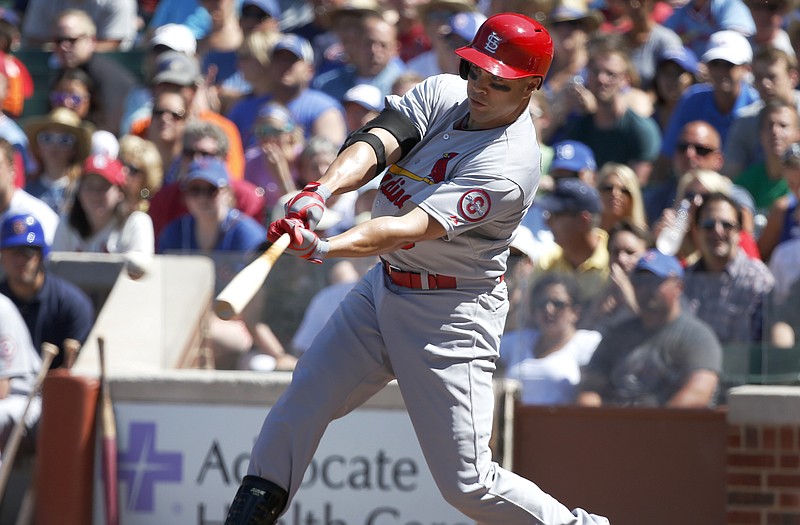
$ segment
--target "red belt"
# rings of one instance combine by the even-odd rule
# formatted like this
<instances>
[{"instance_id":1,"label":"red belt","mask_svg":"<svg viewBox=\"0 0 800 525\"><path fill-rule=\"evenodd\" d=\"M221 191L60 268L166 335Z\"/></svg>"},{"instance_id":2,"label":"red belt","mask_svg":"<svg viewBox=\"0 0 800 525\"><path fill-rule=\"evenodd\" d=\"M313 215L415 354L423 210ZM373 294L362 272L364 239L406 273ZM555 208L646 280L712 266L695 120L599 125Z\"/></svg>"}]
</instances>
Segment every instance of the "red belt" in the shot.
<instances>
[{"instance_id":1,"label":"red belt","mask_svg":"<svg viewBox=\"0 0 800 525\"><path fill-rule=\"evenodd\" d=\"M455 277L435 274L427 274L427 287L423 286L423 274L414 272L403 271L391 265L387 261L382 261L384 269L391 282L398 286L415 289L453 289L457 288L457 282Z\"/></svg>"}]
</instances>

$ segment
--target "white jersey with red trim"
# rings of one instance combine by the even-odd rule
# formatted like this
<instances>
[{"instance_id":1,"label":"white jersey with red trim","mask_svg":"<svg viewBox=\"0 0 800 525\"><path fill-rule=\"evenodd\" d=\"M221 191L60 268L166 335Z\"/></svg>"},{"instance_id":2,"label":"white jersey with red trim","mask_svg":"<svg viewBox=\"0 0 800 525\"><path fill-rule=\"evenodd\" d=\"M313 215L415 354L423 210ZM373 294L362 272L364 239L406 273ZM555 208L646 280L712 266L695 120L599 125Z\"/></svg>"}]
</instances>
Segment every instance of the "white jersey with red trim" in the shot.
<instances>
[{"instance_id":1,"label":"white jersey with red trim","mask_svg":"<svg viewBox=\"0 0 800 525\"><path fill-rule=\"evenodd\" d=\"M442 224L448 233L443 238L422 242L384 256L389 263L405 270L454 276L459 279L497 278L505 272L508 249L515 230L533 200L540 176L540 151L530 116L526 111L511 125L485 130L462 130L459 125L469 113L465 81L454 75L439 75L425 80L402 97L387 96L387 103L413 121L423 138L402 161L390 166L380 183L379 192L372 209L372 217L403 216L417 205Z\"/></svg>"}]
</instances>

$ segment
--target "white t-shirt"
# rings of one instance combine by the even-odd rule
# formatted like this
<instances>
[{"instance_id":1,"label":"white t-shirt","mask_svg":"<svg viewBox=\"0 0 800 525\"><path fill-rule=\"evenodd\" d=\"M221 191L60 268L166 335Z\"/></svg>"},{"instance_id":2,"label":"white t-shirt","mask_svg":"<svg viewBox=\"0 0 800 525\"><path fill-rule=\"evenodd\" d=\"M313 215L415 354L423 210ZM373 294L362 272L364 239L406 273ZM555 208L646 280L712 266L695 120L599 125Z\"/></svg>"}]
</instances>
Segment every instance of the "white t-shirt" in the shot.
<instances>
[{"instance_id":1,"label":"white t-shirt","mask_svg":"<svg viewBox=\"0 0 800 525\"><path fill-rule=\"evenodd\" d=\"M577 395L581 376L581 368L589 362L602 337L598 331L578 330L572 338L560 349L542 358L533 357L533 349L538 339L539 333L537 329L524 329L510 332L503 335L500 348L501 360L505 366L505 377L520 381L522 388L521 400L523 404L534 405L561 405L573 403Z\"/></svg>"},{"instance_id":2,"label":"white t-shirt","mask_svg":"<svg viewBox=\"0 0 800 525\"><path fill-rule=\"evenodd\" d=\"M136 252L153 255L154 251L154 236L152 220L145 212L133 211L121 228L113 221L103 229L88 239L84 239L70 226L66 217L58 226L52 248L55 251L126 254Z\"/></svg>"}]
</instances>

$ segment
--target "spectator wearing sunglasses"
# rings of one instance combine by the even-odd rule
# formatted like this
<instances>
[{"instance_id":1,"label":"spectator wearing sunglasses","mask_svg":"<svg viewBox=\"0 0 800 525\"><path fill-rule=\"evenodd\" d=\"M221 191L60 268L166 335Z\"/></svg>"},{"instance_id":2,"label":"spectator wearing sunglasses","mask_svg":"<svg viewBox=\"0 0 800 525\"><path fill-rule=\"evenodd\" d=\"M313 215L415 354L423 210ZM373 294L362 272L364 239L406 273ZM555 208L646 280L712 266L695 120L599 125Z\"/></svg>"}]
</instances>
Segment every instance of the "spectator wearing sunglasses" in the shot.
<instances>
[{"instance_id":1,"label":"spectator wearing sunglasses","mask_svg":"<svg viewBox=\"0 0 800 525\"><path fill-rule=\"evenodd\" d=\"M743 217L741 207L733 198L720 192L706 195L698 209L690 233L701 255L698 261L687 268L685 279L685 295L689 308L697 317L710 325L723 345L734 343L746 345L761 341L765 303L774 286L774 278L766 266L760 260L749 258L739 246Z\"/></svg>"},{"instance_id":2,"label":"spectator wearing sunglasses","mask_svg":"<svg viewBox=\"0 0 800 525\"><path fill-rule=\"evenodd\" d=\"M170 161L165 171L163 187L150 199L149 213L153 221L156 238L168 223L188 212L182 194L183 183L187 175L189 166L195 161L214 158L225 163L230 153L231 146L227 135L218 125L202 120L196 120L186 124L182 137L181 146ZM260 222L264 217L264 199L257 187L250 182L232 177L228 171L230 190L234 196L235 208Z\"/></svg>"},{"instance_id":3,"label":"spectator wearing sunglasses","mask_svg":"<svg viewBox=\"0 0 800 525\"><path fill-rule=\"evenodd\" d=\"M145 84L136 86L130 90L126 98L122 120L120 124L120 134L122 135L130 133L134 123L150 116L153 103L153 93L150 84L153 78L158 72L158 58L167 51L183 53L189 57L195 57L197 45L196 38L188 26L176 23L168 23L156 28L153 32L151 37L144 47L144 54L141 67Z\"/></svg>"},{"instance_id":4,"label":"spectator wearing sunglasses","mask_svg":"<svg viewBox=\"0 0 800 525\"><path fill-rule=\"evenodd\" d=\"M85 71L79 68L67 68L59 71L50 88L47 99L49 110L59 107L66 107L77 113L82 119L95 125L97 121L101 119L102 108L96 95L94 82Z\"/></svg>"},{"instance_id":5,"label":"spectator wearing sunglasses","mask_svg":"<svg viewBox=\"0 0 800 525\"><path fill-rule=\"evenodd\" d=\"M219 158L199 156L189 164L186 174L179 183L187 213L169 223L158 237L158 253L201 253L217 258L217 269L226 268L219 275L234 274L243 264L244 259L262 245L266 238L266 230L259 223L236 208L229 175L225 163ZM258 365L261 369L292 369L296 359L287 353L268 325L264 324L261 309L264 301L254 299L245 309L240 319L223 321L213 314L208 315L207 343L212 351L216 368L231 369ZM256 349L261 359L252 359L251 348ZM224 283L218 283L217 289ZM236 268L231 268L232 261Z\"/></svg>"},{"instance_id":6,"label":"spectator wearing sunglasses","mask_svg":"<svg viewBox=\"0 0 800 525\"><path fill-rule=\"evenodd\" d=\"M679 181L684 174L691 170L698 169L719 172L724 162L724 158L721 148L721 138L718 131L710 123L700 120L694 120L685 124L680 132L674 153L670 160L670 168L664 175L663 180L653 181L643 189L644 202L648 223L655 226L666 210L671 209L675 203L679 203L680 199L676 199L676 193Z\"/></svg>"},{"instance_id":7,"label":"spectator wearing sunglasses","mask_svg":"<svg viewBox=\"0 0 800 525\"><path fill-rule=\"evenodd\" d=\"M58 14L51 30L50 37L55 45L53 54L58 65L57 69L80 68L91 78L97 95L95 103L103 110L93 115L95 127L118 134L128 91L135 85L136 79L123 65L101 52L101 41L103 37L89 14L79 9L68 9L62 12L57 11L58 5L47 5ZM135 31L133 22L136 18L132 18L125 30ZM34 16L29 12L25 19L26 23ZM85 2L87 8L94 2Z\"/></svg>"},{"instance_id":8,"label":"spectator wearing sunglasses","mask_svg":"<svg viewBox=\"0 0 800 525\"><path fill-rule=\"evenodd\" d=\"M679 179L676 195L675 203L673 207L665 209L662 215L653 226L653 237L657 238L662 229L674 221L681 203L685 199L690 203L687 230L695 220L697 209L703 202L704 198L712 193L721 193L732 196L739 194L747 196L747 192L742 188L734 186L728 178L712 170L698 169L691 169ZM755 242L753 229L752 212L742 208L743 219L739 237L739 244L742 249L750 258L761 259L758 247ZM701 255L691 235L685 235L677 256L686 267L695 263ZM741 206L748 198L738 197L734 198Z\"/></svg>"},{"instance_id":9,"label":"spectator wearing sunglasses","mask_svg":"<svg viewBox=\"0 0 800 525\"><path fill-rule=\"evenodd\" d=\"M45 202L60 216L67 211L78 179L81 172L81 165L90 152L93 127L89 124L82 121L75 112L65 107L53 109L48 115L30 119L25 126L25 131L31 146L31 153L39 168L29 174L25 191Z\"/></svg>"},{"instance_id":10,"label":"spectator wearing sunglasses","mask_svg":"<svg viewBox=\"0 0 800 525\"><path fill-rule=\"evenodd\" d=\"M572 404L576 399L581 376L581 368L588 364L601 339L600 332L579 329L577 325L581 315L579 289L573 277L565 274L550 274L537 281L530 294L530 312L533 325L504 333L500 349L501 357L499 365L504 371L504 377L518 380L521 384L521 402L526 405L561 405Z\"/></svg>"}]
</instances>

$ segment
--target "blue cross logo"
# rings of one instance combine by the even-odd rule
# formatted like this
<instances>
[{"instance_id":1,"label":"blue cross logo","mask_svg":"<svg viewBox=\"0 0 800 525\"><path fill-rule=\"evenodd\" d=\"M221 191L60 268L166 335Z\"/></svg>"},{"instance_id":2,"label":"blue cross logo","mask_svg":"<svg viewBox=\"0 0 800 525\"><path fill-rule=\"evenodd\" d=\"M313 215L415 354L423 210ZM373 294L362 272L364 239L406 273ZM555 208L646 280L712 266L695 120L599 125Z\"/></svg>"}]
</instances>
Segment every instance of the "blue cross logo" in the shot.
<instances>
[{"instance_id":1,"label":"blue cross logo","mask_svg":"<svg viewBox=\"0 0 800 525\"><path fill-rule=\"evenodd\" d=\"M154 511L154 503L155 483L160 482L180 482L182 478L182 455L178 452L160 452L156 450L156 427L155 423L132 422L129 427L129 450L118 452L118 478L127 484L128 510L150 512Z\"/></svg>"}]
</instances>

